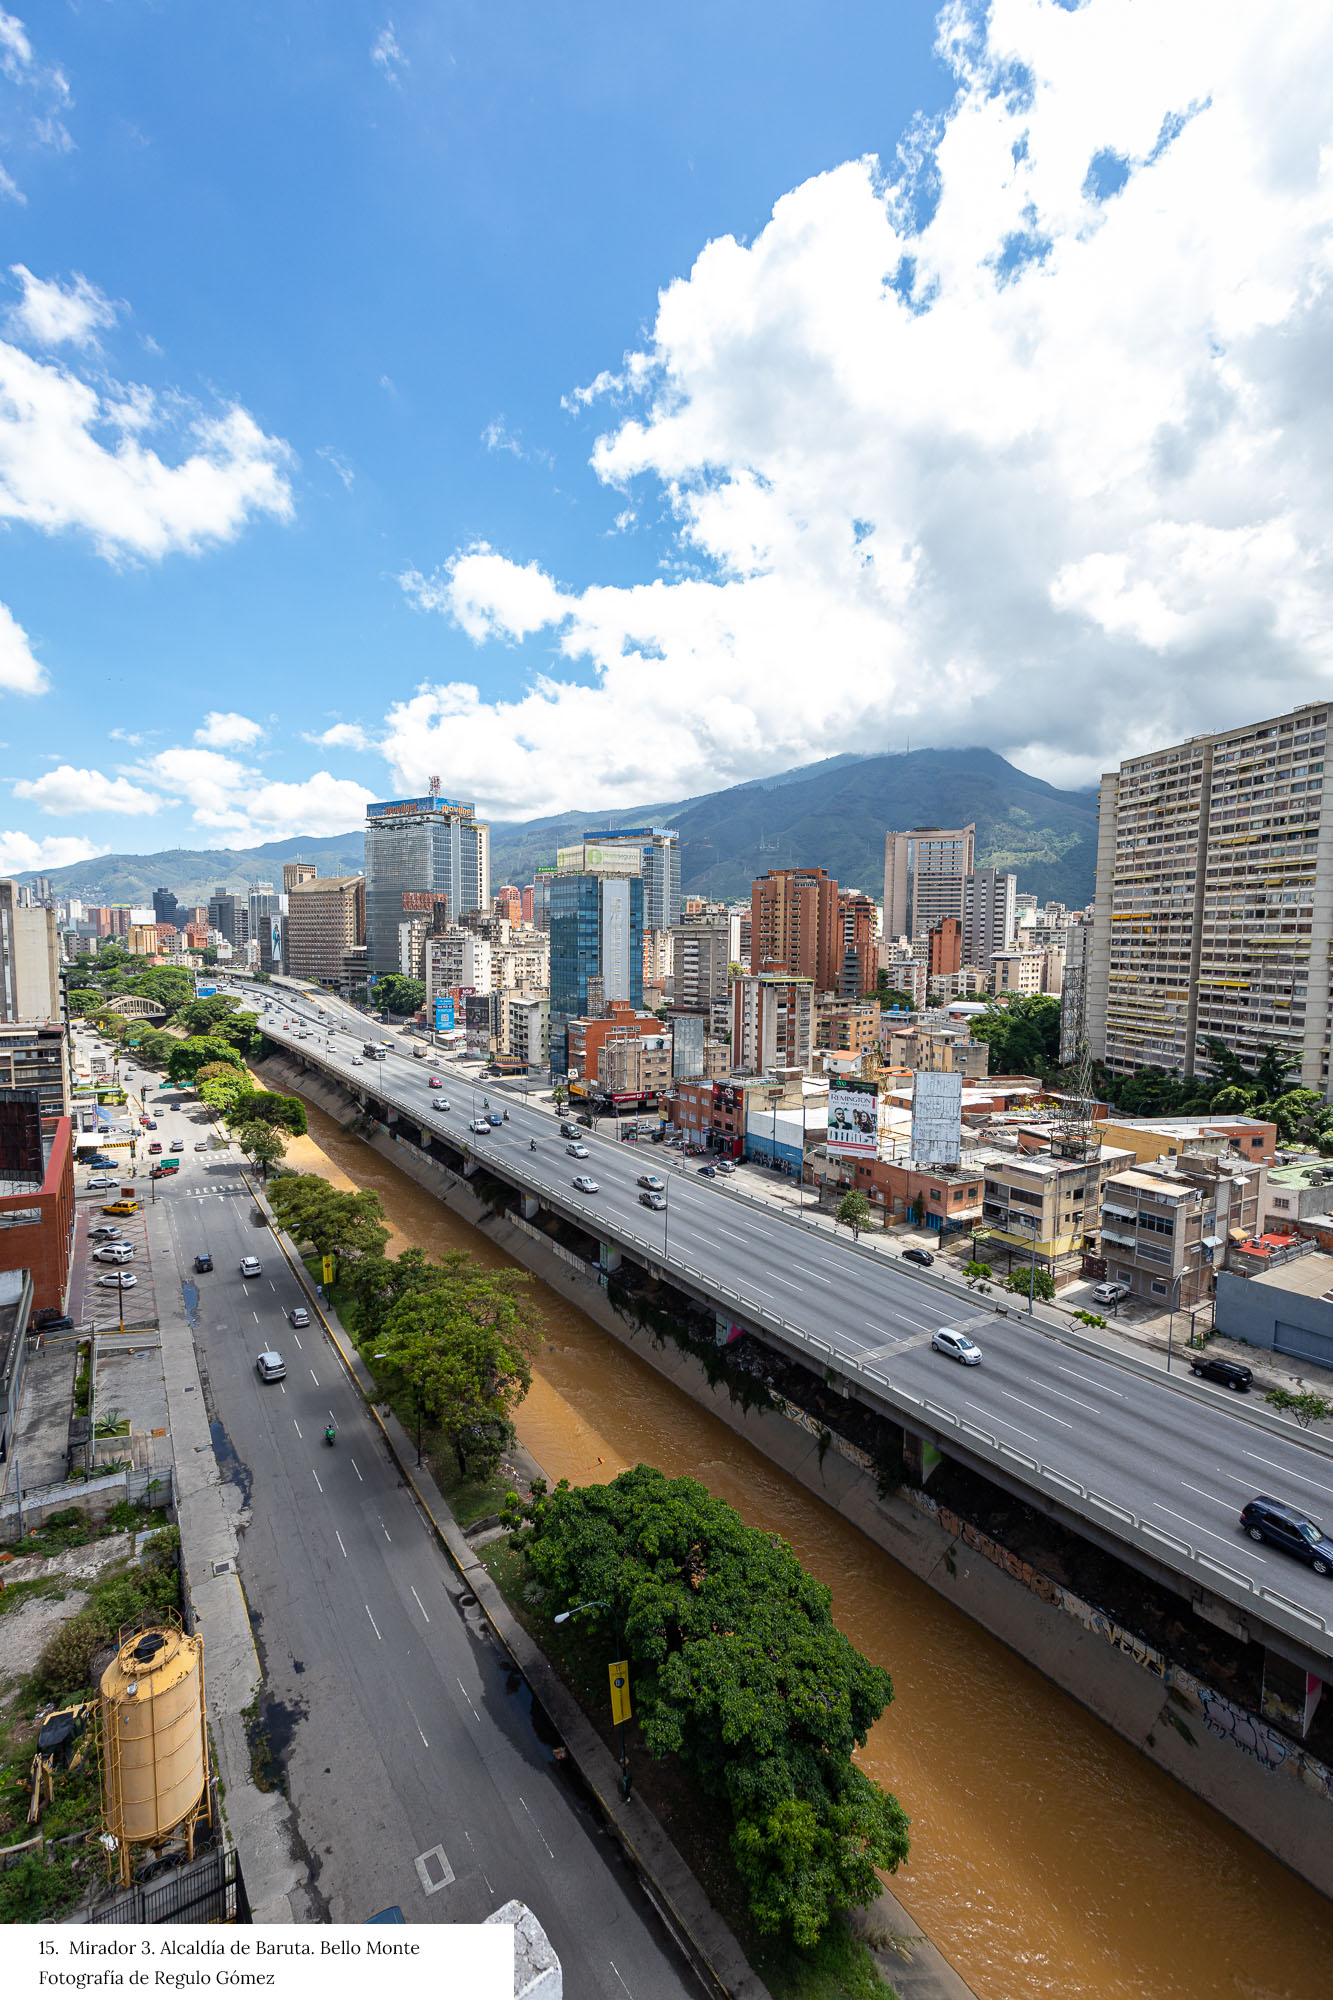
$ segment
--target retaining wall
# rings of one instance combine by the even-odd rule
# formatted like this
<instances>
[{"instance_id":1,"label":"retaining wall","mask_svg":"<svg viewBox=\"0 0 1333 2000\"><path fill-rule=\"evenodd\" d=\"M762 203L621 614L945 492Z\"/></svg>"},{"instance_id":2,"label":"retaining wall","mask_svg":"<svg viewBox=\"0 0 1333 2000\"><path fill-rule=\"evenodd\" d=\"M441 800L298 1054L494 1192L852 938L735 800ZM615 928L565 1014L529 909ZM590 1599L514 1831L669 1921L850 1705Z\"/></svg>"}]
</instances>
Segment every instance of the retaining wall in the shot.
<instances>
[{"instance_id":1,"label":"retaining wall","mask_svg":"<svg viewBox=\"0 0 1333 2000\"><path fill-rule=\"evenodd\" d=\"M496 1218L462 1178L378 1126L363 1135L368 1143L549 1285L575 1301L581 1311L854 1525L889 1554L1325 1895L1333 1895L1333 1773L1256 1715L1241 1709L1110 1619L920 1492L881 1496L867 1455L836 1434L820 1458L820 1423L792 1405L743 1411L721 1383L711 1388L697 1358L634 1328L613 1309L595 1271L517 1217ZM345 1123L351 1107L338 1089L276 1058L262 1067Z\"/></svg>"}]
</instances>

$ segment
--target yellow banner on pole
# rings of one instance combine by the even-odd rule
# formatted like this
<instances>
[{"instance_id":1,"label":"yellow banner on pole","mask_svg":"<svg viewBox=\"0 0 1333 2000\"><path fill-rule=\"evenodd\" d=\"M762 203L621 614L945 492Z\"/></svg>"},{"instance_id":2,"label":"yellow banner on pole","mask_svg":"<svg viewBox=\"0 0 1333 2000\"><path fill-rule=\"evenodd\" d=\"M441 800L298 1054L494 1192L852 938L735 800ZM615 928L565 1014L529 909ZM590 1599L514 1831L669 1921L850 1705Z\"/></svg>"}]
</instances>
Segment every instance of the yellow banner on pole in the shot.
<instances>
[{"instance_id":1,"label":"yellow banner on pole","mask_svg":"<svg viewBox=\"0 0 1333 2000\"><path fill-rule=\"evenodd\" d=\"M333 1282L334 1260L331 1255L323 1255L322 1260L322 1282L327 1286Z\"/></svg>"},{"instance_id":2,"label":"yellow banner on pole","mask_svg":"<svg viewBox=\"0 0 1333 2000\"><path fill-rule=\"evenodd\" d=\"M609 1664L612 1718L613 1722L619 1724L627 1722L632 1716L628 1666L628 1661L620 1661Z\"/></svg>"}]
</instances>

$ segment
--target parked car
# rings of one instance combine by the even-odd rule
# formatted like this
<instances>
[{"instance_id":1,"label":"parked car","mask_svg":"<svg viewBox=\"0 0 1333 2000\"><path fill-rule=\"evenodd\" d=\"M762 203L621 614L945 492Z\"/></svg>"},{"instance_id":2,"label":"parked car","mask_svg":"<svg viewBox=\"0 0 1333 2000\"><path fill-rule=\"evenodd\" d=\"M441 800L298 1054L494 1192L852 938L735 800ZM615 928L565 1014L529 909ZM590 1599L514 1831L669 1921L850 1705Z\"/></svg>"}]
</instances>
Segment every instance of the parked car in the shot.
<instances>
[{"instance_id":1,"label":"parked car","mask_svg":"<svg viewBox=\"0 0 1333 2000\"><path fill-rule=\"evenodd\" d=\"M285 1363L281 1354L274 1350L266 1350L257 1356L256 1367L262 1380L269 1382L284 1379L286 1372Z\"/></svg>"},{"instance_id":2,"label":"parked car","mask_svg":"<svg viewBox=\"0 0 1333 2000\"><path fill-rule=\"evenodd\" d=\"M119 1270L100 1276L96 1281L98 1286L103 1288L126 1289L134 1287L137 1283L137 1277L131 1272Z\"/></svg>"},{"instance_id":3,"label":"parked car","mask_svg":"<svg viewBox=\"0 0 1333 2000\"><path fill-rule=\"evenodd\" d=\"M106 1224L100 1224L89 1229L88 1236L90 1241L109 1241L121 1238L122 1232L118 1225Z\"/></svg>"},{"instance_id":4,"label":"parked car","mask_svg":"<svg viewBox=\"0 0 1333 2000\"><path fill-rule=\"evenodd\" d=\"M665 1187L665 1183L661 1177L651 1173L646 1173L638 1176L637 1185L641 1188L652 1190L661 1190Z\"/></svg>"},{"instance_id":5,"label":"parked car","mask_svg":"<svg viewBox=\"0 0 1333 2000\"><path fill-rule=\"evenodd\" d=\"M163 1144L159 1141L154 1141L149 1144L148 1151L150 1155L161 1155L163 1152Z\"/></svg>"},{"instance_id":6,"label":"parked car","mask_svg":"<svg viewBox=\"0 0 1333 2000\"><path fill-rule=\"evenodd\" d=\"M432 1108L442 1111L448 1111L451 1109L450 1100L442 1096L438 1096L431 1100Z\"/></svg>"},{"instance_id":7,"label":"parked car","mask_svg":"<svg viewBox=\"0 0 1333 2000\"><path fill-rule=\"evenodd\" d=\"M96 1261L114 1264L125 1264L135 1255L134 1246L126 1243L111 1243L99 1247L93 1254Z\"/></svg>"},{"instance_id":8,"label":"parked car","mask_svg":"<svg viewBox=\"0 0 1333 2000\"><path fill-rule=\"evenodd\" d=\"M290 1309L288 1313L289 1322L294 1328L305 1327L309 1325L309 1314L306 1307L298 1305Z\"/></svg>"},{"instance_id":9,"label":"parked car","mask_svg":"<svg viewBox=\"0 0 1333 2000\"><path fill-rule=\"evenodd\" d=\"M573 1182L575 1188L584 1193L595 1193L599 1191L598 1183L589 1175L579 1175L574 1177Z\"/></svg>"},{"instance_id":10,"label":"parked car","mask_svg":"<svg viewBox=\"0 0 1333 2000\"><path fill-rule=\"evenodd\" d=\"M588 1150L586 1146L576 1141L567 1145L566 1150L568 1155L577 1158L588 1158Z\"/></svg>"},{"instance_id":11,"label":"parked car","mask_svg":"<svg viewBox=\"0 0 1333 2000\"><path fill-rule=\"evenodd\" d=\"M253 1255L245 1255L240 1262L240 1272L244 1279L256 1278L262 1275L262 1266L259 1258Z\"/></svg>"},{"instance_id":12,"label":"parked car","mask_svg":"<svg viewBox=\"0 0 1333 2000\"><path fill-rule=\"evenodd\" d=\"M1216 1382L1239 1393L1247 1393L1253 1382L1253 1371L1247 1366L1218 1357L1199 1355L1191 1358L1190 1366L1193 1375Z\"/></svg>"},{"instance_id":13,"label":"parked car","mask_svg":"<svg viewBox=\"0 0 1333 2000\"><path fill-rule=\"evenodd\" d=\"M716 1177L717 1168L711 1162L707 1162L696 1169L697 1174L703 1177L711 1178Z\"/></svg>"},{"instance_id":14,"label":"parked car","mask_svg":"<svg viewBox=\"0 0 1333 2000\"><path fill-rule=\"evenodd\" d=\"M1105 1305L1116 1306L1131 1295L1131 1286L1116 1282L1102 1282L1094 1288L1092 1296L1095 1303Z\"/></svg>"},{"instance_id":15,"label":"parked car","mask_svg":"<svg viewBox=\"0 0 1333 2000\"><path fill-rule=\"evenodd\" d=\"M123 1199L102 1205L102 1213L106 1215L131 1215L139 1212L139 1202L135 1199Z\"/></svg>"},{"instance_id":16,"label":"parked car","mask_svg":"<svg viewBox=\"0 0 1333 2000\"><path fill-rule=\"evenodd\" d=\"M728 1176L733 1174L737 1171L735 1162L729 1159L718 1159L715 1164L717 1173Z\"/></svg>"},{"instance_id":17,"label":"parked car","mask_svg":"<svg viewBox=\"0 0 1333 2000\"><path fill-rule=\"evenodd\" d=\"M194 1261L194 1268L197 1273L203 1273L212 1272L214 1267L211 1253L203 1252L196 1254Z\"/></svg>"},{"instance_id":18,"label":"parked car","mask_svg":"<svg viewBox=\"0 0 1333 2000\"><path fill-rule=\"evenodd\" d=\"M1305 1561L1321 1577L1333 1573L1333 1540L1300 1508L1262 1494L1246 1504L1240 1515L1240 1525L1253 1541L1270 1543Z\"/></svg>"},{"instance_id":19,"label":"parked car","mask_svg":"<svg viewBox=\"0 0 1333 2000\"><path fill-rule=\"evenodd\" d=\"M639 1202L646 1207L656 1210L665 1210L667 1206L667 1199L664 1192L652 1191L639 1193Z\"/></svg>"},{"instance_id":20,"label":"parked car","mask_svg":"<svg viewBox=\"0 0 1333 2000\"><path fill-rule=\"evenodd\" d=\"M932 1349L955 1359L964 1365L978 1365L982 1359L982 1352L979 1346L965 1334L951 1328L939 1328L932 1337L931 1343Z\"/></svg>"},{"instance_id":21,"label":"parked car","mask_svg":"<svg viewBox=\"0 0 1333 2000\"><path fill-rule=\"evenodd\" d=\"M933 1254L923 1248L912 1246L902 1252L902 1259L924 1267L929 1267L933 1265L934 1259Z\"/></svg>"}]
</instances>

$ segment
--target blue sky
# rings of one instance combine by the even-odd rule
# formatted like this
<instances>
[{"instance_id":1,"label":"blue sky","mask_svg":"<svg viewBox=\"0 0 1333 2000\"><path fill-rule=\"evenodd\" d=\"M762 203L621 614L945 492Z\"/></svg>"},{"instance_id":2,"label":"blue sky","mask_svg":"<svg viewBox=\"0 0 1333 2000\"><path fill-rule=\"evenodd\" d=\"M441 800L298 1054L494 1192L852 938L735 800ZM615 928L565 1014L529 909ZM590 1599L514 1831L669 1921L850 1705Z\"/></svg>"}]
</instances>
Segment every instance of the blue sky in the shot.
<instances>
[{"instance_id":1,"label":"blue sky","mask_svg":"<svg viewBox=\"0 0 1333 2000\"><path fill-rule=\"evenodd\" d=\"M4 11L0 0L0 776L10 787L0 867L27 867L103 849L234 844L354 825L364 799L419 787L429 772L500 817L674 797L844 750L982 741L1057 782L1081 782L1130 749L1247 715L1327 686L1328 392L1319 388L1331 191L1318 150L1333 73L1324 10L1296 2L1276 26L1225 21L1196 0L996 0L995 6L689 3L658 13L605 5L200 6L109 0Z\"/></svg>"}]
</instances>

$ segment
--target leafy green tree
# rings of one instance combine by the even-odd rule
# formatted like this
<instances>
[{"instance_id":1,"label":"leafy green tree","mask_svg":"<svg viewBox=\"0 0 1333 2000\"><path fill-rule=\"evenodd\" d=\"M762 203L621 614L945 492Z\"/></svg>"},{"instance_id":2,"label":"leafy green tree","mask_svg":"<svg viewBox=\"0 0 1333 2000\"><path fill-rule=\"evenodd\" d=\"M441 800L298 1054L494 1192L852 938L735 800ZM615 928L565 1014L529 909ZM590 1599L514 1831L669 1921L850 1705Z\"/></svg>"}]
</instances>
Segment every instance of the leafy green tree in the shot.
<instances>
[{"instance_id":1,"label":"leafy green tree","mask_svg":"<svg viewBox=\"0 0 1333 2000\"><path fill-rule=\"evenodd\" d=\"M90 988L69 989L68 996L68 1006L70 1014L79 1017L95 1014L101 1009L104 1003L101 991Z\"/></svg>"},{"instance_id":2,"label":"leafy green tree","mask_svg":"<svg viewBox=\"0 0 1333 2000\"><path fill-rule=\"evenodd\" d=\"M287 1140L282 1131L274 1125L258 1120L237 1123L233 1127L233 1135L249 1159L260 1168L262 1178L266 1183L270 1168L279 1165L286 1152Z\"/></svg>"},{"instance_id":3,"label":"leafy green tree","mask_svg":"<svg viewBox=\"0 0 1333 2000\"><path fill-rule=\"evenodd\" d=\"M617 1619L632 1661L635 1711L651 1756L678 1755L694 1787L731 1817L730 1844L757 1928L812 1947L838 1912L869 1902L878 1893L877 1869L895 1870L908 1853L907 1820L900 1806L852 1761L893 1694L890 1676L858 1653L833 1623L830 1591L802 1569L787 1543L754 1529L695 1479L671 1479L642 1463L603 1487L535 1489L526 1503L511 1494L505 1517L551 1610L602 1600L613 1610L593 1613L610 1646Z\"/></svg>"},{"instance_id":4,"label":"leafy green tree","mask_svg":"<svg viewBox=\"0 0 1333 2000\"><path fill-rule=\"evenodd\" d=\"M1048 995L1038 995L1016 997L1005 1003L995 1003L971 1021L971 1037L989 1044L989 1073L994 1074L1047 1076L1058 1065L1060 1001Z\"/></svg>"},{"instance_id":5,"label":"leafy green tree","mask_svg":"<svg viewBox=\"0 0 1333 2000\"><path fill-rule=\"evenodd\" d=\"M309 1242L318 1254L331 1256L349 1265L365 1257L382 1253L390 1232L383 1226L383 1204L374 1190L346 1191L333 1188L320 1175L287 1175L275 1182L270 1198L275 1211L296 1242Z\"/></svg>"},{"instance_id":6,"label":"leafy green tree","mask_svg":"<svg viewBox=\"0 0 1333 2000\"><path fill-rule=\"evenodd\" d=\"M1003 1281L1005 1288L1011 1292L1026 1298L1031 1290L1032 1295L1045 1301L1053 1300L1055 1296L1055 1285L1051 1272L1039 1268L1033 1269L1029 1267L1019 1271L1013 1271Z\"/></svg>"},{"instance_id":7,"label":"leafy green tree","mask_svg":"<svg viewBox=\"0 0 1333 2000\"><path fill-rule=\"evenodd\" d=\"M132 979L131 987L134 992L163 1006L172 1015L193 998L194 980L191 972L179 967L155 967Z\"/></svg>"},{"instance_id":8,"label":"leafy green tree","mask_svg":"<svg viewBox=\"0 0 1333 2000\"><path fill-rule=\"evenodd\" d=\"M172 1083L188 1085L194 1083L202 1069L207 1065L221 1063L241 1069L240 1056L230 1042L218 1036L191 1036L174 1044L167 1061L167 1075Z\"/></svg>"},{"instance_id":9,"label":"leafy green tree","mask_svg":"<svg viewBox=\"0 0 1333 2000\"><path fill-rule=\"evenodd\" d=\"M368 1350L376 1347L387 1315L402 1297L412 1290L430 1290L438 1281L440 1272L466 1260L467 1252L448 1252L438 1265L431 1263L421 1248L411 1246L392 1259L380 1253L365 1255L349 1268L346 1281L356 1300L355 1327L358 1344Z\"/></svg>"},{"instance_id":10,"label":"leafy green tree","mask_svg":"<svg viewBox=\"0 0 1333 2000\"><path fill-rule=\"evenodd\" d=\"M308 1119L306 1109L300 1098L272 1092L251 1090L235 1105L235 1117L245 1121L258 1120L275 1126L294 1136L304 1136L308 1130Z\"/></svg>"},{"instance_id":11,"label":"leafy green tree","mask_svg":"<svg viewBox=\"0 0 1333 2000\"><path fill-rule=\"evenodd\" d=\"M1267 1390L1265 1402L1278 1411L1291 1414L1302 1429L1309 1429L1313 1423L1326 1421L1333 1413L1333 1403L1313 1391L1295 1392L1279 1387Z\"/></svg>"},{"instance_id":12,"label":"leafy green tree","mask_svg":"<svg viewBox=\"0 0 1333 2000\"><path fill-rule=\"evenodd\" d=\"M201 1101L229 1118L234 1116L238 1105L249 1093L249 1082L244 1073L226 1064L216 1063L207 1065L197 1074L196 1085Z\"/></svg>"},{"instance_id":13,"label":"leafy green tree","mask_svg":"<svg viewBox=\"0 0 1333 2000\"><path fill-rule=\"evenodd\" d=\"M964 1267L964 1275L970 1287L991 1281L993 1277L993 1270L990 1264L973 1258Z\"/></svg>"},{"instance_id":14,"label":"leafy green tree","mask_svg":"<svg viewBox=\"0 0 1333 2000\"><path fill-rule=\"evenodd\" d=\"M1254 1112L1257 1096L1255 1088L1230 1084L1222 1087L1212 1098L1209 1107L1210 1111L1225 1114L1250 1115Z\"/></svg>"},{"instance_id":15,"label":"leafy green tree","mask_svg":"<svg viewBox=\"0 0 1333 2000\"><path fill-rule=\"evenodd\" d=\"M837 1223L850 1229L855 1240L859 1239L860 1230L871 1220L872 1211L870 1202L862 1190L854 1188L842 1197L834 1214Z\"/></svg>"},{"instance_id":16,"label":"leafy green tree","mask_svg":"<svg viewBox=\"0 0 1333 2000\"><path fill-rule=\"evenodd\" d=\"M210 946L203 946L200 955L203 964L207 967L215 967L218 961L218 952L216 947Z\"/></svg>"},{"instance_id":17,"label":"leafy green tree","mask_svg":"<svg viewBox=\"0 0 1333 2000\"><path fill-rule=\"evenodd\" d=\"M400 1017L415 1013L425 1005L426 987L422 981L399 975L387 974L377 978L374 990L376 1003L388 1014Z\"/></svg>"},{"instance_id":18,"label":"leafy green tree","mask_svg":"<svg viewBox=\"0 0 1333 2000\"><path fill-rule=\"evenodd\" d=\"M422 1422L442 1432L454 1451L460 1474L492 1471L514 1434L511 1413L531 1386L531 1358L540 1342L535 1312L527 1295L528 1274L512 1270L488 1270L466 1257L441 1268L431 1284L409 1286L386 1314L376 1347L403 1381L412 1397L418 1420L418 1453Z\"/></svg>"},{"instance_id":19,"label":"leafy green tree","mask_svg":"<svg viewBox=\"0 0 1333 2000\"><path fill-rule=\"evenodd\" d=\"M164 1070L172 1049L178 1045L178 1038L160 1029L144 1026L141 1030L137 1046L140 1057L147 1065Z\"/></svg>"}]
</instances>

